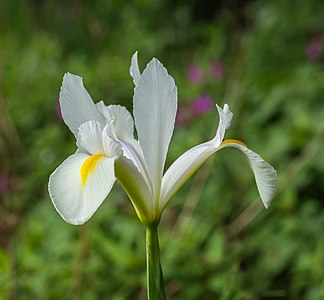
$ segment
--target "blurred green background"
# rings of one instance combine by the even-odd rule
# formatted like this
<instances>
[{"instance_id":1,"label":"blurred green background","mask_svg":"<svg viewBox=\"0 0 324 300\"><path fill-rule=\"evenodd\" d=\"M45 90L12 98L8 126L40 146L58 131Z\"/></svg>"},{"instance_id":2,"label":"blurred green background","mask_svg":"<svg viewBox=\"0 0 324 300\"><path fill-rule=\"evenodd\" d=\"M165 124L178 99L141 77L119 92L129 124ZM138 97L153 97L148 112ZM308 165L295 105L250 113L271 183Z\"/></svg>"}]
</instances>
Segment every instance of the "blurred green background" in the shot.
<instances>
[{"instance_id":1,"label":"blurred green background","mask_svg":"<svg viewBox=\"0 0 324 300\"><path fill-rule=\"evenodd\" d=\"M138 49L140 66L142 70L152 57L158 57L174 78L179 89L179 114L168 157L167 166L191 146L207 140L216 131L218 116L211 103L229 103L235 117L225 137L241 139L277 169L279 177L279 191L269 210L263 209L247 162L239 151L227 149L218 153L205 164L178 193L164 213L160 227L161 256L168 299L324 299L324 150L324 104L324 2L320 0L222 1L174 1L124 0L73 1L1 0L0 5L0 299L146 299L145 232L124 192L117 183L108 198L87 224L79 227L66 224L56 212L48 196L47 185L49 174L76 149L74 138L60 118L57 105L59 90L64 73L68 71L83 77L85 85L95 102L103 99L107 103L120 103L132 110L133 81L129 75L130 56Z\"/></svg>"}]
</instances>

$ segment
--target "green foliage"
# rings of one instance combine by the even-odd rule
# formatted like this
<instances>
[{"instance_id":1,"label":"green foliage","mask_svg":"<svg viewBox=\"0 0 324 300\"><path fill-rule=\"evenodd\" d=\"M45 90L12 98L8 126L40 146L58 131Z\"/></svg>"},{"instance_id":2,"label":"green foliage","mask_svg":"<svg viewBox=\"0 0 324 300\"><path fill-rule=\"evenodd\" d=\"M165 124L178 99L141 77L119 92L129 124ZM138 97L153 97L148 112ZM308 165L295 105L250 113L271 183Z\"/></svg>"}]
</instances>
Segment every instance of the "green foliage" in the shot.
<instances>
[{"instance_id":1,"label":"green foliage","mask_svg":"<svg viewBox=\"0 0 324 300\"><path fill-rule=\"evenodd\" d=\"M175 79L179 90L179 107L187 112L186 122L175 129L168 158L168 165L190 147L208 139L214 132L218 123L216 111L210 111L201 116L192 116L190 109L192 101L199 95L210 95L218 104L229 103L234 115L232 126L225 136L242 140L279 170L279 191L268 211L262 209L248 164L237 150L223 150L210 159L178 193L167 208L160 226L161 259L166 283L166 291L168 299L324 299L324 218L323 187L324 167L323 136L324 52L317 56L309 53L312 41L324 50L324 3L319 0L293 2L282 0L260 1L222 1L223 5L197 1L69 1L58 3L54 1L15 1L5 0L0 3L0 211L0 299L145 299L145 233L122 189L116 184L109 197L86 225L79 227L66 224L54 210L47 192L48 176L66 157L76 151L74 137L56 116L56 103L63 74L68 71L82 76L86 86L95 101L123 104L131 110L133 90L133 83L128 73L131 55L138 49L141 69L153 55L161 60ZM198 66L204 73L203 81L195 84L187 79L187 69L192 65ZM214 61L223 63L224 73L216 77L211 70Z\"/></svg>"}]
</instances>

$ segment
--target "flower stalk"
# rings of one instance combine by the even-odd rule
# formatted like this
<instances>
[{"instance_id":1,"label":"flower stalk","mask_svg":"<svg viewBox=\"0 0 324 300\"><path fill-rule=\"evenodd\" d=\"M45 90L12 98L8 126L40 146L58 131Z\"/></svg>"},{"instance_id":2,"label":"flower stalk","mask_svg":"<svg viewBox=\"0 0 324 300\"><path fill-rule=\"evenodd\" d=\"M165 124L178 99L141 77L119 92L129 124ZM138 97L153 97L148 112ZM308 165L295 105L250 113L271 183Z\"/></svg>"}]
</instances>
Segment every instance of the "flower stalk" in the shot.
<instances>
[{"instance_id":1,"label":"flower stalk","mask_svg":"<svg viewBox=\"0 0 324 300\"><path fill-rule=\"evenodd\" d=\"M166 300L165 290L165 286L164 281L160 259L160 255L159 242L158 237L157 224L151 224L146 227L146 247L147 269L147 290L148 300Z\"/></svg>"}]
</instances>

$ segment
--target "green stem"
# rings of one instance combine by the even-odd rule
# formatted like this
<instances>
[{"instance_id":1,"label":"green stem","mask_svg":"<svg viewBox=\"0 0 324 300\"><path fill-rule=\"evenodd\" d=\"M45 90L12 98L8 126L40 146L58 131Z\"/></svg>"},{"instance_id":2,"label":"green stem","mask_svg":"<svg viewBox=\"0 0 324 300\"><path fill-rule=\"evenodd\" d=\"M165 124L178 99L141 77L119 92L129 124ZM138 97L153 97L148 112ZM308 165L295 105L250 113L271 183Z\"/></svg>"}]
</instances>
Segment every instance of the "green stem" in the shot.
<instances>
[{"instance_id":1,"label":"green stem","mask_svg":"<svg viewBox=\"0 0 324 300\"><path fill-rule=\"evenodd\" d=\"M155 224L146 226L146 245L147 267L147 290L148 300L166 300L164 281L162 270L160 262L160 254L158 237L157 228L157 224Z\"/></svg>"}]
</instances>

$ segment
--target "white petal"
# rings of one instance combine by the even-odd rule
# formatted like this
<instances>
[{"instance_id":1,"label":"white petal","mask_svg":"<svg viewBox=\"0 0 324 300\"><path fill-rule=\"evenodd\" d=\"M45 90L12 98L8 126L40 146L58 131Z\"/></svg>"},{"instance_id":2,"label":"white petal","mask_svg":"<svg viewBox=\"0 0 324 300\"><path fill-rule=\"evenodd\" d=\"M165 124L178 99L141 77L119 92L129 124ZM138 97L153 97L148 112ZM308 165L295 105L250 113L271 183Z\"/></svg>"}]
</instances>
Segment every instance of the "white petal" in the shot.
<instances>
[{"instance_id":1,"label":"white petal","mask_svg":"<svg viewBox=\"0 0 324 300\"><path fill-rule=\"evenodd\" d=\"M78 132L79 130L77 137L77 145L81 150L81 151L89 153L91 155L97 153L104 153L104 151L102 141L102 127L100 123L96 121L89 121L84 123L79 127Z\"/></svg>"},{"instance_id":2,"label":"white petal","mask_svg":"<svg viewBox=\"0 0 324 300\"><path fill-rule=\"evenodd\" d=\"M209 141L193 147L183 154L172 164L163 177L162 181L161 198L160 209L164 209L173 196L189 178L211 155L217 151L217 148L221 143L224 137L226 129L230 126L233 115L226 103L223 109L216 105L219 115L219 125L215 137Z\"/></svg>"},{"instance_id":3,"label":"white petal","mask_svg":"<svg viewBox=\"0 0 324 300\"><path fill-rule=\"evenodd\" d=\"M138 52L136 51L133 55L131 60L130 73L131 77L132 76L135 87L137 85L141 75L140 72L138 64Z\"/></svg>"},{"instance_id":4,"label":"white petal","mask_svg":"<svg viewBox=\"0 0 324 300\"><path fill-rule=\"evenodd\" d=\"M162 175L169 143L173 132L176 112L177 108L177 89L173 79L167 72L167 71L159 61L154 58L147 66L142 75L135 89L134 98L133 97L135 123L137 130L140 146L143 152L151 179L152 179L154 191L158 199Z\"/></svg>"},{"instance_id":5,"label":"white petal","mask_svg":"<svg viewBox=\"0 0 324 300\"><path fill-rule=\"evenodd\" d=\"M72 224L77 225L85 223L93 214L107 196L111 189L115 181L114 170L114 159L107 158L103 156L97 159L93 169L90 170L83 186L83 181L81 177L81 169L87 159L88 159L92 156L82 153L78 153L71 156L62 163L51 175L49 181L49 194L56 209L65 221Z\"/></svg>"},{"instance_id":6,"label":"white petal","mask_svg":"<svg viewBox=\"0 0 324 300\"><path fill-rule=\"evenodd\" d=\"M215 147L211 141L199 145L192 148L179 157L169 168L163 177L162 184L160 210L163 210L169 202L173 196L196 170L214 153L226 147L234 147L240 149L247 157L249 159L250 165L254 173L257 186L260 196L265 207L268 208L273 197L274 197L277 187L277 181L276 172L271 165L264 161L259 155L245 147L243 143L233 140L227 140L222 143L220 147Z\"/></svg>"},{"instance_id":7,"label":"white petal","mask_svg":"<svg viewBox=\"0 0 324 300\"><path fill-rule=\"evenodd\" d=\"M107 126L106 135L112 137L118 141L123 151L124 156L132 161L134 164L143 175L147 184L152 192L152 184L149 173L148 174L146 163L144 159L142 150L139 145L138 141L135 140L133 136L134 128L134 123L133 119L131 115L125 107L118 105L113 105L105 106L102 101L97 104L100 111L105 117L108 122L109 122L109 126ZM119 150L121 150L115 145L111 139L103 138L105 150L105 153L109 156L111 156L112 151L106 148L108 147L116 149L113 152L116 156L121 157Z\"/></svg>"},{"instance_id":8,"label":"white petal","mask_svg":"<svg viewBox=\"0 0 324 300\"><path fill-rule=\"evenodd\" d=\"M223 109L216 104L217 109L219 114L219 125L216 134L214 138L211 142L213 142L215 147L218 147L221 143L224 138L226 129L227 129L230 127L232 118L233 118L233 114L230 110L228 104L225 104Z\"/></svg>"},{"instance_id":9,"label":"white petal","mask_svg":"<svg viewBox=\"0 0 324 300\"><path fill-rule=\"evenodd\" d=\"M116 139L121 140L126 140L133 139L134 127L134 123L133 119L131 115L125 107L118 105L112 105L106 106L101 100L97 105L98 109L103 115L108 122L113 121L114 132Z\"/></svg>"},{"instance_id":10,"label":"white petal","mask_svg":"<svg viewBox=\"0 0 324 300\"><path fill-rule=\"evenodd\" d=\"M217 149L211 142L207 142L196 146L190 149L179 157L169 168L164 175L162 179L160 210L162 211L166 206L174 195L191 176L209 157L217 151Z\"/></svg>"},{"instance_id":11,"label":"white petal","mask_svg":"<svg viewBox=\"0 0 324 300\"><path fill-rule=\"evenodd\" d=\"M110 121L109 124L106 125L102 132L102 141L105 155L109 157L121 157L123 154L121 144L112 137L111 132L111 128L113 125L113 121Z\"/></svg>"},{"instance_id":12,"label":"white petal","mask_svg":"<svg viewBox=\"0 0 324 300\"><path fill-rule=\"evenodd\" d=\"M276 171L270 164L263 160L261 156L240 144L236 143L232 143L228 141L224 141L219 148L220 149L227 147L232 147L236 148L240 150L245 154L249 161L249 163L254 174L258 190L262 201L265 207L268 208L276 192L277 188L277 178Z\"/></svg>"},{"instance_id":13,"label":"white petal","mask_svg":"<svg viewBox=\"0 0 324 300\"><path fill-rule=\"evenodd\" d=\"M82 78L76 75L67 73L64 75L59 100L63 118L65 122L72 132L77 136L79 126L87 121L92 120L99 121L100 123L104 121L103 117L97 109L86 89L85 89L83 85Z\"/></svg>"}]
</instances>

